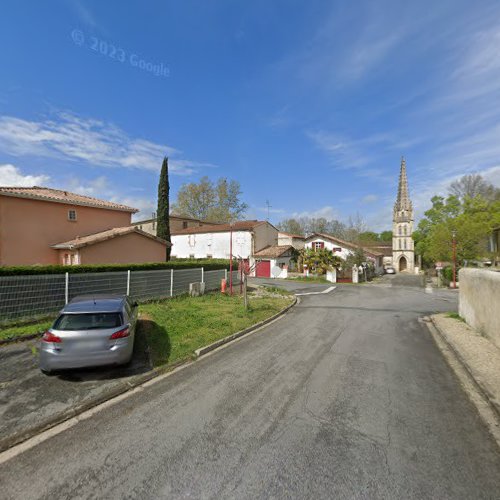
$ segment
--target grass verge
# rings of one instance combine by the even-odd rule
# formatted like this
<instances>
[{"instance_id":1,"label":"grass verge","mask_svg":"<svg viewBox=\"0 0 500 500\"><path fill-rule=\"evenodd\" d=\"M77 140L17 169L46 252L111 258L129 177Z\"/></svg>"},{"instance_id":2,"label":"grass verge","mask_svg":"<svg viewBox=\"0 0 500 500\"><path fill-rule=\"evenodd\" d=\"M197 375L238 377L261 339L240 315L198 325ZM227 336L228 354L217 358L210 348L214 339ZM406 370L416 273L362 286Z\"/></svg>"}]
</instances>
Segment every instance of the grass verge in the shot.
<instances>
[{"instance_id":1,"label":"grass verge","mask_svg":"<svg viewBox=\"0 0 500 500\"><path fill-rule=\"evenodd\" d=\"M286 278L287 280L294 281L312 283L317 283L326 284L330 283L326 278L318 276L311 276L305 277L307 276L303 276L299 277L294 277Z\"/></svg>"},{"instance_id":2,"label":"grass verge","mask_svg":"<svg viewBox=\"0 0 500 500\"><path fill-rule=\"evenodd\" d=\"M456 312L449 312L448 314L447 312L447 317L455 319L465 323L465 320Z\"/></svg>"},{"instance_id":3,"label":"grass verge","mask_svg":"<svg viewBox=\"0 0 500 500\"><path fill-rule=\"evenodd\" d=\"M180 297L157 303L150 303L141 306L141 326L149 344L153 363L156 366L167 363L173 363L190 358L195 350L248 327L275 314L291 303L291 297L267 297L251 298L249 311L245 311L242 296L227 296L220 294L210 294L200 297Z\"/></svg>"},{"instance_id":4,"label":"grass verge","mask_svg":"<svg viewBox=\"0 0 500 500\"><path fill-rule=\"evenodd\" d=\"M0 329L0 340L5 340L20 336L26 336L38 333L42 333L52 325L53 319L49 320L45 320L40 322L28 324L12 326L7 327Z\"/></svg>"}]
</instances>

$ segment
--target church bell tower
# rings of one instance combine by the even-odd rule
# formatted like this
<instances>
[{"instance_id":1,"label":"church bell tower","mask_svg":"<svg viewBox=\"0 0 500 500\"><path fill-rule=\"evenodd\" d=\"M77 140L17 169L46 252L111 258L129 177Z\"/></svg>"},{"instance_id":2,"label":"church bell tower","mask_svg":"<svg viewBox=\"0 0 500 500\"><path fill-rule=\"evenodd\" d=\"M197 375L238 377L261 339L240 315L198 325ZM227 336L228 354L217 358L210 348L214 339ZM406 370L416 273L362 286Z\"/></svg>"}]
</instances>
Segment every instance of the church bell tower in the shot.
<instances>
[{"instance_id":1,"label":"church bell tower","mask_svg":"<svg viewBox=\"0 0 500 500\"><path fill-rule=\"evenodd\" d=\"M409 195L408 184L405 159L402 156L400 171L397 197L393 212L393 234L392 243L393 265L397 272L406 272L413 273L415 265L414 256L414 242L412 238L414 220L413 207Z\"/></svg>"}]
</instances>

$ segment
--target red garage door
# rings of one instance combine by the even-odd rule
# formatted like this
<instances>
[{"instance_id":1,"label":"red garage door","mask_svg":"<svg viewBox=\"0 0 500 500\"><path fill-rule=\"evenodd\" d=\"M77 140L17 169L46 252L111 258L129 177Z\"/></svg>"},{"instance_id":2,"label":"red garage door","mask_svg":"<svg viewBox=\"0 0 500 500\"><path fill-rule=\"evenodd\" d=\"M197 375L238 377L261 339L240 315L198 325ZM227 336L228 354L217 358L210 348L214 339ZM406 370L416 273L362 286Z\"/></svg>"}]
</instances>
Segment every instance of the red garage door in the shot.
<instances>
[{"instance_id":1,"label":"red garage door","mask_svg":"<svg viewBox=\"0 0 500 500\"><path fill-rule=\"evenodd\" d=\"M259 277L270 277L270 261L268 260L264 260L259 262L256 264L256 276Z\"/></svg>"}]
</instances>

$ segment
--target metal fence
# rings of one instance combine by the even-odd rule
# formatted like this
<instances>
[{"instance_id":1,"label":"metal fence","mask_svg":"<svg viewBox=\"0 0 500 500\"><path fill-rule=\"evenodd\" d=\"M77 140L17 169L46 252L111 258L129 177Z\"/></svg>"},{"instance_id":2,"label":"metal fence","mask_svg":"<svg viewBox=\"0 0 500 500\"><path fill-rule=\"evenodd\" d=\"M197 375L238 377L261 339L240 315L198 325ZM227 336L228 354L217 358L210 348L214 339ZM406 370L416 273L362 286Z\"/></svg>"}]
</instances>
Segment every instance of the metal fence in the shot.
<instances>
[{"instance_id":1,"label":"metal fence","mask_svg":"<svg viewBox=\"0 0 500 500\"><path fill-rule=\"evenodd\" d=\"M218 290L223 279L229 280L229 271L225 270L206 271L202 268L195 269L105 272L47 275L29 275L0 277L0 324L17 320L35 318L55 313L73 298L79 295L106 294L126 294L139 301L161 299L181 295L189 292L189 284L195 282L205 282L205 291ZM233 271L233 284L239 284L239 271Z\"/></svg>"}]
</instances>

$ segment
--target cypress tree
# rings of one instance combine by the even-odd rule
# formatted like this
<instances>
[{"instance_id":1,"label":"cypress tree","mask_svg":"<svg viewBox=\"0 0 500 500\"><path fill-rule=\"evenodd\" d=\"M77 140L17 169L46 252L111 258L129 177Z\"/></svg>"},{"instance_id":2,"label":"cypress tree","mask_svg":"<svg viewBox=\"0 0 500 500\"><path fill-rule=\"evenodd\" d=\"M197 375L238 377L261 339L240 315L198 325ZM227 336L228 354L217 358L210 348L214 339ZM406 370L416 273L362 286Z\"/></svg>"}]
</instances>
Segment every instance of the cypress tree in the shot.
<instances>
[{"instance_id":1,"label":"cypress tree","mask_svg":"<svg viewBox=\"0 0 500 500\"><path fill-rule=\"evenodd\" d=\"M158 188L157 226L157 236L171 243L169 220L169 190L168 165L168 158L164 157L161 170ZM169 245L166 250L166 261L170 260L171 247Z\"/></svg>"}]
</instances>

